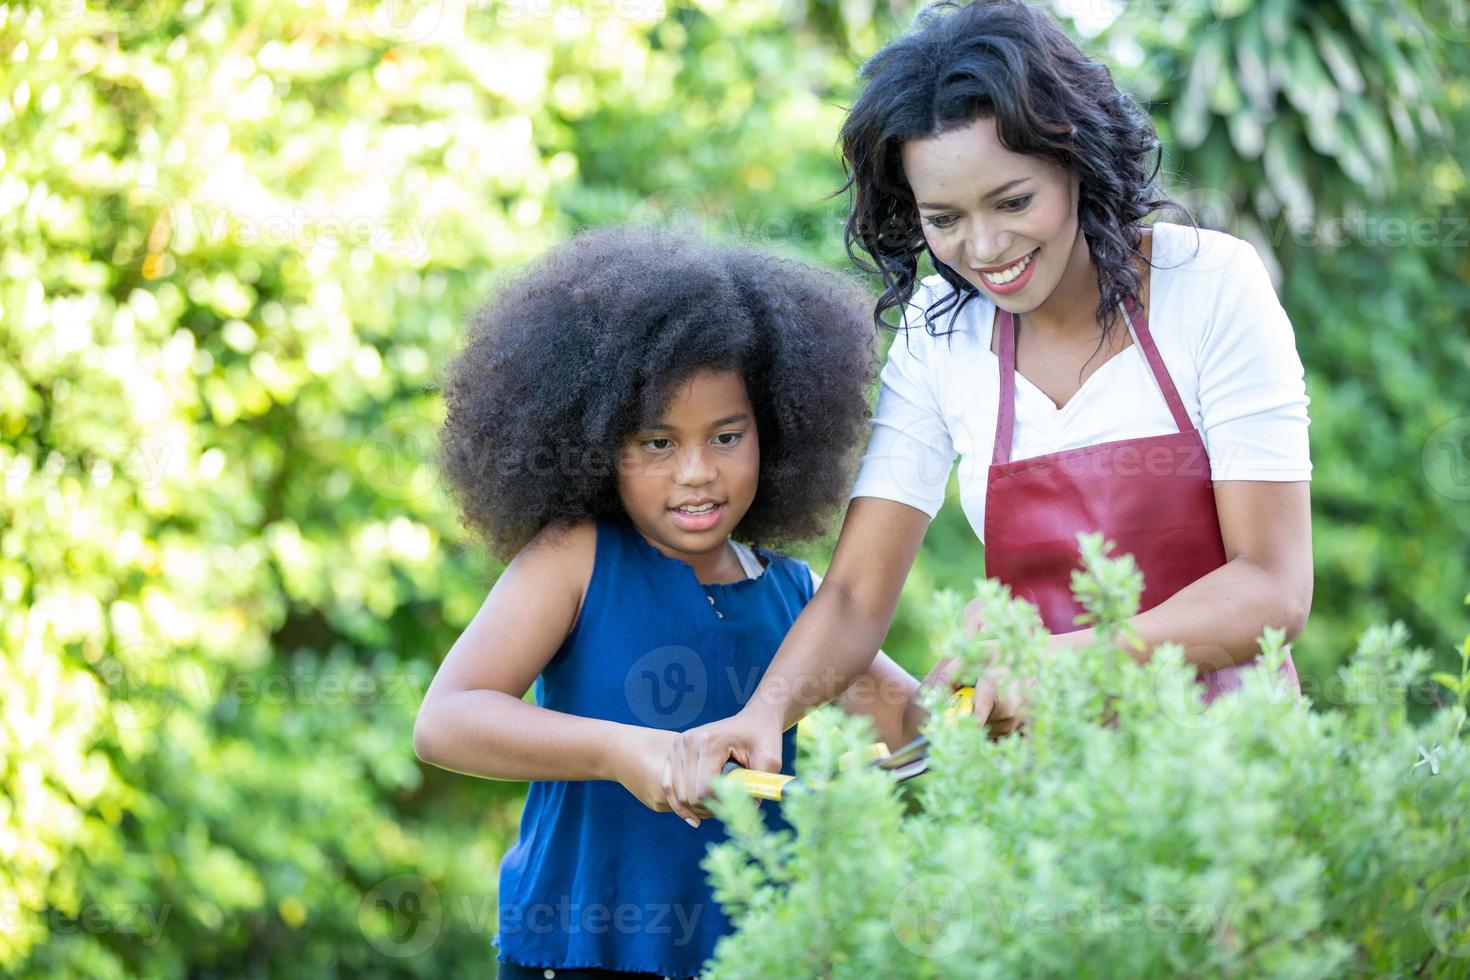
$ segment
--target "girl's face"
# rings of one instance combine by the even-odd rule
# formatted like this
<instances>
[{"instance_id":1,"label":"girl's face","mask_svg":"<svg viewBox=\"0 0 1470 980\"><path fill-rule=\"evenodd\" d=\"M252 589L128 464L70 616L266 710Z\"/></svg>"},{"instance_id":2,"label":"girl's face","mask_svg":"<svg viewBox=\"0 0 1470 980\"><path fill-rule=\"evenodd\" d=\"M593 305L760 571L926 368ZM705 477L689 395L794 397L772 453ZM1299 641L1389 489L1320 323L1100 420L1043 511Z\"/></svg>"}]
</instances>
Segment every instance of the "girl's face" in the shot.
<instances>
[{"instance_id":1,"label":"girl's face","mask_svg":"<svg viewBox=\"0 0 1470 980\"><path fill-rule=\"evenodd\" d=\"M902 164L919 209L923 233L933 255L991 298L998 306L1017 315L1035 310L1050 296L1079 254L1086 260L1087 251L1076 216L1080 181L1064 168L1044 159L1014 153L1002 146L994 118L986 118L934 138L907 142L902 148Z\"/></svg>"},{"instance_id":2,"label":"girl's face","mask_svg":"<svg viewBox=\"0 0 1470 980\"><path fill-rule=\"evenodd\" d=\"M647 422L622 443L617 488L624 508L641 535L663 555L690 563L702 576L715 573L726 558L726 540L752 504L758 483L760 456L754 411L741 376L738 372L703 370L692 375L676 391L661 418Z\"/></svg>"}]
</instances>

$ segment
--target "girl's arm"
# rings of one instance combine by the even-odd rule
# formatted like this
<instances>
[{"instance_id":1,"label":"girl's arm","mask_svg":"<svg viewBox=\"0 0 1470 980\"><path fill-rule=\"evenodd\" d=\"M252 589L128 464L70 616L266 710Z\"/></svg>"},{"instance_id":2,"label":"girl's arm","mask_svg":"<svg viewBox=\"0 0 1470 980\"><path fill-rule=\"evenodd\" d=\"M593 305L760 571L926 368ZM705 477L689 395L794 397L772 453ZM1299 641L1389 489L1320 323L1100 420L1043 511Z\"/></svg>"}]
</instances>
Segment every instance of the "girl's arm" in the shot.
<instances>
[{"instance_id":1,"label":"girl's arm","mask_svg":"<svg viewBox=\"0 0 1470 980\"><path fill-rule=\"evenodd\" d=\"M850 715L863 715L871 718L879 739L893 751L915 739L926 716L916 700L921 683L881 650L866 672L858 677L836 701L837 706Z\"/></svg>"},{"instance_id":2,"label":"girl's arm","mask_svg":"<svg viewBox=\"0 0 1470 980\"><path fill-rule=\"evenodd\" d=\"M544 532L514 559L500 576L479 611L449 652L425 694L413 731L414 750L421 760L455 772L501 780L617 780L644 802L657 809L669 809L657 790L657 767L676 733L560 713L525 702L522 698L576 623L595 558L596 527L585 525L563 531Z\"/></svg>"}]
</instances>

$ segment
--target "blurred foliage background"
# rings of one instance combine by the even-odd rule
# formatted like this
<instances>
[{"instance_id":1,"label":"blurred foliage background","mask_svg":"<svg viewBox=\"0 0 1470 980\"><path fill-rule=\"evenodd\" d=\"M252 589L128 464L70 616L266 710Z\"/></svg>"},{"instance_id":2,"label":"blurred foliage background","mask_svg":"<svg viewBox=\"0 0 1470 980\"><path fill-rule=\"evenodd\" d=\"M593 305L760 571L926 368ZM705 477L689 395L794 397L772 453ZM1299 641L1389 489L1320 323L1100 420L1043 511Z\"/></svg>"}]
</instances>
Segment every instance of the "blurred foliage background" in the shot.
<instances>
[{"instance_id":1,"label":"blurred foliage background","mask_svg":"<svg viewBox=\"0 0 1470 980\"><path fill-rule=\"evenodd\" d=\"M835 0L389 0L382 4L275 0L38 0L0 3L0 912L0 974L110 976L422 975L491 968L497 863L517 818L523 787L429 771L414 759L409 736L421 691L498 571L458 526L425 463L442 412L434 381L464 319L505 271L583 226L622 221L682 223L843 267L836 133L861 61L910 20L915 4ZM1311 395L1316 601L1295 655L1308 683L1328 678L1369 623L1399 619L1448 666L1463 620L1470 519L1470 193L1455 138L1470 126L1470 22L1454 0L1072 0L1053 12L1153 113L1165 142L1168 185L1209 224L1251 239L1269 260L1297 333ZM935 521L887 647L917 674L931 663L916 599L980 575L984 556L956 505ZM832 538L807 553L824 569Z\"/></svg>"}]
</instances>

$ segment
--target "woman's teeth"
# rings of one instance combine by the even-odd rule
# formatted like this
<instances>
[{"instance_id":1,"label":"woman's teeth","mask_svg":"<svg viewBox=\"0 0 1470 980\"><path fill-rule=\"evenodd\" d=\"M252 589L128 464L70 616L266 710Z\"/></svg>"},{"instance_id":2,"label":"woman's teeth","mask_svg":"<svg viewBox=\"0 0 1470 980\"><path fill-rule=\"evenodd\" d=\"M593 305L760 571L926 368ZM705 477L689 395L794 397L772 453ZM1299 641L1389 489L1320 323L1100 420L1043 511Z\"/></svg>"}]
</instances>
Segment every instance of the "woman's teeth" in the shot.
<instances>
[{"instance_id":1,"label":"woman's teeth","mask_svg":"<svg viewBox=\"0 0 1470 980\"><path fill-rule=\"evenodd\" d=\"M693 515L707 513L719 505L713 503L709 503L695 507L682 507L674 508L679 512Z\"/></svg>"},{"instance_id":2,"label":"woman's teeth","mask_svg":"<svg viewBox=\"0 0 1470 980\"><path fill-rule=\"evenodd\" d=\"M986 280L996 285L1004 285L1014 280L1023 273L1034 257L1036 251L1032 251L1019 262L1003 271L996 273L981 273Z\"/></svg>"}]
</instances>

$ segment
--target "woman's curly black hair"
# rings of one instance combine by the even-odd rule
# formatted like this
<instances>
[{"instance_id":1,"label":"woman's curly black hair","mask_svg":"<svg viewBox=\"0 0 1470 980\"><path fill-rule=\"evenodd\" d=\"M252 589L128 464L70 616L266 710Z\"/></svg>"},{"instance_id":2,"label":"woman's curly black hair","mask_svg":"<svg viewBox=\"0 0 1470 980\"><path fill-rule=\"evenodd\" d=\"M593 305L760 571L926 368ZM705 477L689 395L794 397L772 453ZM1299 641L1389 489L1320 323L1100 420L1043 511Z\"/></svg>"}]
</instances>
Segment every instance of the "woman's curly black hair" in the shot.
<instances>
[{"instance_id":1,"label":"woman's curly black hair","mask_svg":"<svg viewBox=\"0 0 1470 980\"><path fill-rule=\"evenodd\" d=\"M1050 159L1080 177L1079 221L1097 271L1100 300L1097 314L1105 345L1125 296L1137 297L1143 283L1133 260L1141 258L1141 219L1163 208L1181 211L1192 226L1197 224L1186 208L1164 195L1156 185L1163 150L1149 115L1115 85L1107 67L1087 57L1045 13L1017 0L981 0L963 5L945 0L922 9L911 32L885 46L861 67L864 89L850 111L839 136L848 180L839 191L853 190L845 232L848 254L865 270L878 273L885 287L872 316L881 328L886 311L906 305L915 291L920 256L927 250L915 200L901 164L901 147L908 141L934 138L983 118L995 118L1000 141L1011 152ZM937 335L933 320L952 310L957 313L979 290L930 254L936 269L954 290L924 313L926 330ZM858 255L859 249L874 260L871 266Z\"/></svg>"},{"instance_id":2,"label":"woman's curly black hair","mask_svg":"<svg viewBox=\"0 0 1470 980\"><path fill-rule=\"evenodd\" d=\"M483 537L497 556L508 559L544 528L598 520L627 520L616 489L619 445L643 423L658 417L681 383L701 368L741 372L759 429L760 469L757 494L735 534L753 545L819 537L851 488L851 473L869 416L867 392L877 365L867 308L872 298L842 274L757 252L713 245L693 236L652 228L620 227L585 231L538 259L497 292L467 325L464 345L441 380L448 411L435 461L468 527Z\"/></svg>"}]
</instances>

